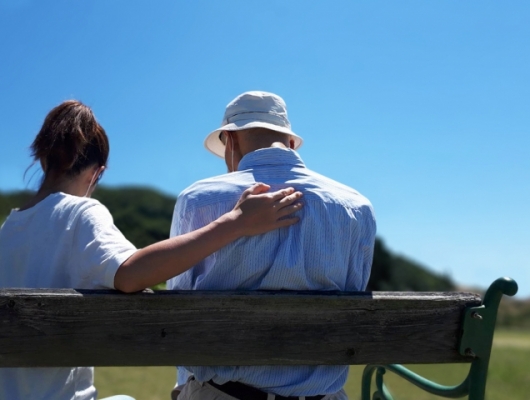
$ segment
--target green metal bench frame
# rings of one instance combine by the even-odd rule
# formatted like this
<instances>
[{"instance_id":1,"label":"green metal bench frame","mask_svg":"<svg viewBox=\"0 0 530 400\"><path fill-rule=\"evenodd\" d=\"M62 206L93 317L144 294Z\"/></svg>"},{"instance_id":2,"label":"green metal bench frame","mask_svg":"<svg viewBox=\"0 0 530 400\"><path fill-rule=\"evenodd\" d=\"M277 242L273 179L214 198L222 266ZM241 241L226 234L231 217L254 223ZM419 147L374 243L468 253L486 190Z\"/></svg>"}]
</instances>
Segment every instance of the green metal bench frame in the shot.
<instances>
[{"instance_id":1,"label":"green metal bench frame","mask_svg":"<svg viewBox=\"0 0 530 400\"><path fill-rule=\"evenodd\" d=\"M375 372L375 382L376 390L373 394L372 400L394 400L383 379L385 371L390 371L425 391L438 396L449 398L460 398L466 396L471 400L484 400L489 363L498 308L503 295L513 296L517 293L518 287L517 283L509 278L501 278L494 281L488 289L480 306L466 309L463 322L463 330L459 347L460 354L473 357L468 375L460 385L450 386L440 385L421 376L398 364L382 365L368 365L364 370L362 380L362 400L370 400L372 378Z\"/></svg>"}]
</instances>

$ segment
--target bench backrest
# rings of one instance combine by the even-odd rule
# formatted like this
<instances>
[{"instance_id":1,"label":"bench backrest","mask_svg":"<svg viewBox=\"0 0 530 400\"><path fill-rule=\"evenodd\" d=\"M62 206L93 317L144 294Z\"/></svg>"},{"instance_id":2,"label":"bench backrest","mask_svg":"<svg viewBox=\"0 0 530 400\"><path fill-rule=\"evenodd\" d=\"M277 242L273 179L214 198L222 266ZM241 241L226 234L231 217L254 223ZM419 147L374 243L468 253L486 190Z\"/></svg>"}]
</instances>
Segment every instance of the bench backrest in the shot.
<instances>
[{"instance_id":1,"label":"bench backrest","mask_svg":"<svg viewBox=\"0 0 530 400\"><path fill-rule=\"evenodd\" d=\"M126 366L201 365L301 365L334 364L441 363L470 362L472 358L461 355L458 348L465 308L480 306L481 300L477 294L463 293L374 292L269 292L161 291L128 295L112 291L57 289L0 289L0 367L50 366Z\"/></svg>"}]
</instances>

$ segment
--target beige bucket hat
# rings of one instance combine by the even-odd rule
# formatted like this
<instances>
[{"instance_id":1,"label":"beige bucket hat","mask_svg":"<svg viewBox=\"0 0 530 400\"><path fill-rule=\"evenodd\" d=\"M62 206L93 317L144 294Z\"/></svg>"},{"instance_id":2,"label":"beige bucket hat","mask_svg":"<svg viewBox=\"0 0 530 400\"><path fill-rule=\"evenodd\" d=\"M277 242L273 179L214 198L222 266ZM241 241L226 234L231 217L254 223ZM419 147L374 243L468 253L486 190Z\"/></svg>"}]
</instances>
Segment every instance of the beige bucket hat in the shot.
<instances>
[{"instance_id":1,"label":"beige bucket hat","mask_svg":"<svg viewBox=\"0 0 530 400\"><path fill-rule=\"evenodd\" d=\"M278 95L271 93L259 91L249 91L238 96L227 105L221 125L219 128L211 132L205 139L204 144L207 150L220 157L224 158L225 147L219 138L220 131L235 131L258 127L265 128L287 134L292 136L294 140L294 149L298 149L303 144L303 139L291 130L291 125L288 119L286 105L283 99Z\"/></svg>"}]
</instances>

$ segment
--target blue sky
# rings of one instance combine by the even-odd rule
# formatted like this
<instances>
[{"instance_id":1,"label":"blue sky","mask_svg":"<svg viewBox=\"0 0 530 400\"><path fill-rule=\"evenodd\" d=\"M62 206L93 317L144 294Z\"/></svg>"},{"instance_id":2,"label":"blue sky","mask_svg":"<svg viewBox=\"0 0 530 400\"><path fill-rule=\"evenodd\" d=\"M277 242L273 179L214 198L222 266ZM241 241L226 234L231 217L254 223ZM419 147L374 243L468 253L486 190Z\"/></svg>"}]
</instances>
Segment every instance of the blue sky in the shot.
<instances>
[{"instance_id":1,"label":"blue sky","mask_svg":"<svg viewBox=\"0 0 530 400\"><path fill-rule=\"evenodd\" d=\"M499 276L511 276L519 282L521 296L530 297L530 3L525 1L267 1L132 1L0 0L0 189L4 191L35 187L37 179L23 181L24 172L30 161L28 148L48 111L60 102L74 97L91 106L111 139L111 161L103 182L107 185L147 185L175 196L193 181L225 172L224 162L205 151L202 142L207 133L219 126L225 105L239 93L249 90L273 91L285 98L294 131L306 140L299 153L309 167L355 188L372 200L377 215L379 235L389 248L439 272L447 273L460 284L486 286Z\"/></svg>"}]
</instances>

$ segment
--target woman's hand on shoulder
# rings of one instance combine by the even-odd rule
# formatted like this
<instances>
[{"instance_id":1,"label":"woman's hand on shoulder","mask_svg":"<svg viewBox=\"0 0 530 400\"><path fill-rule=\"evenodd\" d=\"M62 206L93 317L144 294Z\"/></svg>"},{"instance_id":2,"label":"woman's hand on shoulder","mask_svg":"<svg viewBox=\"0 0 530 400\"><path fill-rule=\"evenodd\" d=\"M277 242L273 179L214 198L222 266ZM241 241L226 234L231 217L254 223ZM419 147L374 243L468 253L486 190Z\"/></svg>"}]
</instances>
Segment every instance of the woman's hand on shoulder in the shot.
<instances>
[{"instance_id":1,"label":"woman's hand on shoulder","mask_svg":"<svg viewBox=\"0 0 530 400\"><path fill-rule=\"evenodd\" d=\"M250 188L244 191L235 207L230 213L237 222L241 229L242 235L249 236L260 234L282 227L293 225L299 221L299 217L291 215L303 207L299 199L303 196L301 192L293 190L295 188L287 188L272 192L268 192L271 186L261 183L256 183Z\"/></svg>"}]
</instances>

